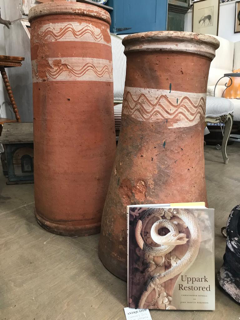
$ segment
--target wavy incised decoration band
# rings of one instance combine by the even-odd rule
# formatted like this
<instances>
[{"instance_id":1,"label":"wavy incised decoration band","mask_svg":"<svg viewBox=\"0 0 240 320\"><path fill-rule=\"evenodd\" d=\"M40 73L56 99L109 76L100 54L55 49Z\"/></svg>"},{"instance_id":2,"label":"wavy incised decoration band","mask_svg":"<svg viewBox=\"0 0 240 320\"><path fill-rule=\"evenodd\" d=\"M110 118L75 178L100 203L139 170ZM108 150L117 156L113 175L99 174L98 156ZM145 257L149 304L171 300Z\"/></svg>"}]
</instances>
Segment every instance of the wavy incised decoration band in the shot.
<instances>
[{"instance_id":1,"label":"wavy incised decoration band","mask_svg":"<svg viewBox=\"0 0 240 320\"><path fill-rule=\"evenodd\" d=\"M54 81L96 81L111 82L113 81L112 74L112 62L108 60L100 59L70 57L68 58L50 58L46 60L42 60L38 61L36 60L32 61L33 82Z\"/></svg>"},{"instance_id":2,"label":"wavy incised decoration band","mask_svg":"<svg viewBox=\"0 0 240 320\"><path fill-rule=\"evenodd\" d=\"M201 93L199 94L185 92L156 89L147 89L130 87L126 87L125 89L123 105L123 113L140 121L154 122L166 120L169 122L168 127L185 127L192 126L199 122L201 118L205 116L205 108L206 94Z\"/></svg>"},{"instance_id":3,"label":"wavy incised decoration band","mask_svg":"<svg viewBox=\"0 0 240 320\"><path fill-rule=\"evenodd\" d=\"M109 43L105 41L102 30L90 24L82 22L81 24L76 22L72 22L68 24L64 23L51 23L50 27L49 24L42 26L39 30L39 34L37 38L35 38L35 42L43 42L66 41L79 41L99 43L104 44L109 46L111 45L110 40L110 34L109 37Z\"/></svg>"}]
</instances>

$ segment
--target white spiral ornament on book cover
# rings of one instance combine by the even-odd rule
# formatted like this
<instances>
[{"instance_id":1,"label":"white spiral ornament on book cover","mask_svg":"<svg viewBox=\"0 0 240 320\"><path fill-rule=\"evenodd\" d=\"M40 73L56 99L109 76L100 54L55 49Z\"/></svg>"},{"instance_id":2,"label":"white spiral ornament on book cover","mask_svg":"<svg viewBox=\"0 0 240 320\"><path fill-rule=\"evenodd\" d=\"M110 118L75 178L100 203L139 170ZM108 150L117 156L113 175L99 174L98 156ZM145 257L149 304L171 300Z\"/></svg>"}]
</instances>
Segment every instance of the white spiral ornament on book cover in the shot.
<instances>
[{"instance_id":1,"label":"white spiral ornament on book cover","mask_svg":"<svg viewBox=\"0 0 240 320\"><path fill-rule=\"evenodd\" d=\"M128 206L128 295L129 307L133 308L148 309L175 310L215 310L215 284L214 255L214 209L187 207L170 207L170 205L142 205L136 206Z\"/></svg>"}]
</instances>

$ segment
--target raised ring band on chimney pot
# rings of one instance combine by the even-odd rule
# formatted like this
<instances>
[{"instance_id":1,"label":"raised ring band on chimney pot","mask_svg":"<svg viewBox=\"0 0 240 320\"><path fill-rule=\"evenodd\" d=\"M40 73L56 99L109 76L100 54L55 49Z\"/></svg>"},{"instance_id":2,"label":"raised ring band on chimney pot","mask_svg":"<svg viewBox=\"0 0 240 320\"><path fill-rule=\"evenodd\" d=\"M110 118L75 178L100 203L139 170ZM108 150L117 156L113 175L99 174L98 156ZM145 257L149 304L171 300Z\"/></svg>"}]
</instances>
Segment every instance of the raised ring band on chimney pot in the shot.
<instances>
[{"instance_id":1,"label":"raised ring band on chimney pot","mask_svg":"<svg viewBox=\"0 0 240 320\"><path fill-rule=\"evenodd\" d=\"M123 39L123 43L125 47L125 53L131 52L144 51L168 51L185 52L194 53L208 57L212 59L215 57L215 51L219 46L219 41L211 36L189 32L167 31L160 31L156 32L151 32L141 33L130 35Z\"/></svg>"}]
</instances>

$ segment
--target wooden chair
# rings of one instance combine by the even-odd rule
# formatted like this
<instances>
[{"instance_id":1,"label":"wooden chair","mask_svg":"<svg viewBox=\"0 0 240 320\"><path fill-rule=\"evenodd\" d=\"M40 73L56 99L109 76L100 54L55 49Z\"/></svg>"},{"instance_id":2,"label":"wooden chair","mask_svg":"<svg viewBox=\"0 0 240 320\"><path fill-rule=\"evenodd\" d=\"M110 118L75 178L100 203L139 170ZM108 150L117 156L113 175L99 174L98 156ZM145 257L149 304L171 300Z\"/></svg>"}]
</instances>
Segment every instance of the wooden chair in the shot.
<instances>
[{"instance_id":1,"label":"wooden chair","mask_svg":"<svg viewBox=\"0 0 240 320\"><path fill-rule=\"evenodd\" d=\"M4 118L0 118L0 133L1 135L2 125L5 123L20 122L20 117L18 112L17 105L16 105L12 91L9 80L6 73L5 68L16 67L18 67L22 65L22 61L26 58L21 57L9 56L0 55L0 70L6 89L8 95L15 115L15 120L11 119Z\"/></svg>"}]
</instances>

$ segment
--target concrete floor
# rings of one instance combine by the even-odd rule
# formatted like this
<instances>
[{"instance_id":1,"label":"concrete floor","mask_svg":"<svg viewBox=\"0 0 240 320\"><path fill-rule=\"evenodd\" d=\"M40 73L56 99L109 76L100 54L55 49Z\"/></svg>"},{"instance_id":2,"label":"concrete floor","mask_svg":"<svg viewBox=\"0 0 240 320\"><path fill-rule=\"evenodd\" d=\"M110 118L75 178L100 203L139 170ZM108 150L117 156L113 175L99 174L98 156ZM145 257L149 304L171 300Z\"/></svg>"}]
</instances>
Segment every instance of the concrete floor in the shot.
<instances>
[{"instance_id":1,"label":"concrete floor","mask_svg":"<svg viewBox=\"0 0 240 320\"><path fill-rule=\"evenodd\" d=\"M6 186L4 179L1 175L0 182L0 320L110 320L125 319L123 309L126 305L126 284L109 273L102 265L98 259L97 253L98 235L84 238L69 238L53 235L43 230L36 222L34 216L34 206L33 185ZM230 161L227 166L222 163L221 152L212 147L205 148L207 186L209 206L216 209L216 270L220 268L225 248L225 240L220 233L220 228L224 226L231 209L240 202L240 143L228 147ZM153 320L164 318L166 320L182 319L187 320L193 319L216 320L225 319L236 320L240 318L240 307L216 287L216 312L177 312L151 311Z\"/></svg>"}]
</instances>

